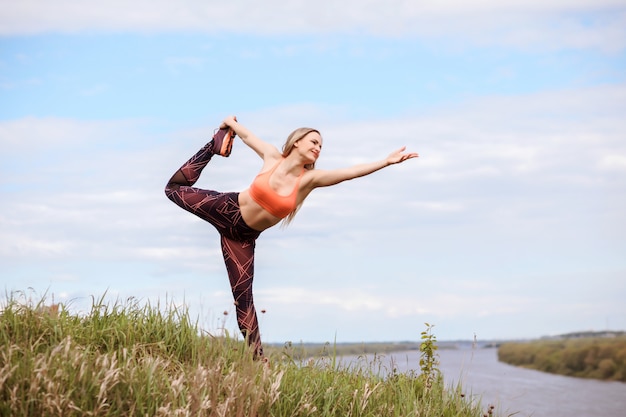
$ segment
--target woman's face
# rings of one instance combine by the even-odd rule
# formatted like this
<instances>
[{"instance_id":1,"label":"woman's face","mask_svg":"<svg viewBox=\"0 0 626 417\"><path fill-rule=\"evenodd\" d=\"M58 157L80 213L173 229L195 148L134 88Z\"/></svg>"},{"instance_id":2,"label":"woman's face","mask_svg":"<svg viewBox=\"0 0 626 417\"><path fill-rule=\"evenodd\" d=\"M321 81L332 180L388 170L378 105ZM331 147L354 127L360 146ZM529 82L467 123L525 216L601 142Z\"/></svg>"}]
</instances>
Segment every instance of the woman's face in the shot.
<instances>
[{"instance_id":1,"label":"woman's face","mask_svg":"<svg viewBox=\"0 0 626 417\"><path fill-rule=\"evenodd\" d=\"M321 152L322 146L322 138L318 132L310 132L294 144L298 149L300 153L309 159L311 159L311 162L315 162L318 158Z\"/></svg>"}]
</instances>

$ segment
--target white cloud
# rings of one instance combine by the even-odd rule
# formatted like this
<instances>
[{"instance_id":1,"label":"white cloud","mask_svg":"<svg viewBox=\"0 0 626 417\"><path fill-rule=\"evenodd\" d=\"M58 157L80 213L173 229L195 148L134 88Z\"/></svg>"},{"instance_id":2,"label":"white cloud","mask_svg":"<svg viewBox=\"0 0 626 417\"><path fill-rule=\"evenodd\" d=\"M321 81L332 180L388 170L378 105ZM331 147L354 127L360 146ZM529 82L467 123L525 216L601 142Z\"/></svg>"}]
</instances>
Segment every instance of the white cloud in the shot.
<instances>
[{"instance_id":1,"label":"white cloud","mask_svg":"<svg viewBox=\"0 0 626 417\"><path fill-rule=\"evenodd\" d=\"M425 316L435 317L439 320L471 316L476 317L496 317L500 315L522 313L532 308L544 295L507 294L505 298L501 294L502 290L497 287L468 290L460 286L453 288L449 284L443 292L430 288L422 293L416 292L414 286L402 291L397 291L397 286L391 289L377 288L350 288L339 282L330 288L320 289L305 287L266 287L256 292L256 298L260 304L272 306L271 311L286 312L297 309L299 313L308 316L315 316L317 312L325 311L327 315L348 316L356 315L360 317L376 315L380 318L410 320L416 320Z\"/></svg>"},{"instance_id":2,"label":"white cloud","mask_svg":"<svg viewBox=\"0 0 626 417\"><path fill-rule=\"evenodd\" d=\"M413 201L409 203L409 206L422 210L434 211L439 212L459 212L464 209L464 205L461 203L448 202L428 201Z\"/></svg>"},{"instance_id":3,"label":"white cloud","mask_svg":"<svg viewBox=\"0 0 626 417\"><path fill-rule=\"evenodd\" d=\"M6 156L31 151L33 155L61 147L66 147L70 149L75 146L81 149L87 145L91 145L95 143L108 144L118 144L129 136L133 136L135 140L142 139L138 135L139 130L144 123L140 120L121 120L101 122L97 121L83 121L51 117L43 118L29 116L17 119L0 121L0 143Z\"/></svg>"},{"instance_id":4,"label":"white cloud","mask_svg":"<svg viewBox=\"0 0 626 417\"><path fill-rule=\"evenodd\" d=\"M620 172L626 172L626 154L613 154L609 155L606 155L600 158L599 165L601 169Z\"/></svg>"},{"instance_id":5,"label":"white cloud","mask_svg":"<svg viewBox=\"0 0 626 417\"><path fill-rule=\"evenodd\" d=\"M380 310L384 307L385 300L378 297L359 290L334 289L332 290L317 290L305 288L291 287L281 287L277 288L266 289L258 292L259 296L266 302L273 304L296 305L300 308L307 306L312 309L330 307L348 311L373 310Z\"/></svg>"},{"instance_id":6,"label":"white cloud","mask_svg":"<svg viewBox=\"0 0 626 417\"><path fill-rule=\"evenodd\" d=\"M93 2L26 0L19 1L3 0L0 4L3 12L0 18L0 35L10 35L52 32L107 31L157 32L161 31L232 32L260 34L335 33L367 33L386 36L419 36L445 38L461 37L465 41L524 47L531 45L552 48L599 48L610 51L621 50L626 45L625 10L623 0L538 1L456 0L430 2L369 0L365 1L357 0L338 2L329 0L311 1L276 0L260 3L237 1L230 2L194 0L181 1L157 0Z\"/></svg>"},{"instance_id":7,"label":"white cloud","mask_svg":"<svg viewBox=\"0 0 626 417\"><path fill-rule=\"evenodd\" d=\"M22 234L13 233L5 231L1 235L4 243L0 248L0 256L6 260L27 259L57 259L66 256L74 251L76 247L74 238L66 240L33 237Z\"/></svg>"}]
</instances>

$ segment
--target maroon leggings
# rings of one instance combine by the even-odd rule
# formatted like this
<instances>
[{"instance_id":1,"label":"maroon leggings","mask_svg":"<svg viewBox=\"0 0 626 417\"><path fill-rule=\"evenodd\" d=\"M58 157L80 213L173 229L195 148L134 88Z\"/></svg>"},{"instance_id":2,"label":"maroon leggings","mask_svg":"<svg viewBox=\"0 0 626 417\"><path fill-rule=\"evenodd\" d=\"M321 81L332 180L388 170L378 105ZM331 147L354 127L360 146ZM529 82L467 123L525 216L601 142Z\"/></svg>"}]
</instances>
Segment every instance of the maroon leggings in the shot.
<instances>
[{"instance_id":1,"label":"maroon leggings","mask_svg":"<svg viewBox=\"0 0 626 417\"><path fill-rule=\"evenodd\" d=\"M200 189L192 186L198 179L202 171L213 155L213 140L200 150L175 173L166 186L165 191L166 196L180 207L211 223L217 230L221 237L221 247L235 302L238 326L249 343L253 348L256 356L262 356L263 354L257 317L253 301L252 289L254 269L254 257L255 241L261 233L249 227L243 220L238 202L238 193L221 193L216 191Z\"/></svg>"}]
</instances>

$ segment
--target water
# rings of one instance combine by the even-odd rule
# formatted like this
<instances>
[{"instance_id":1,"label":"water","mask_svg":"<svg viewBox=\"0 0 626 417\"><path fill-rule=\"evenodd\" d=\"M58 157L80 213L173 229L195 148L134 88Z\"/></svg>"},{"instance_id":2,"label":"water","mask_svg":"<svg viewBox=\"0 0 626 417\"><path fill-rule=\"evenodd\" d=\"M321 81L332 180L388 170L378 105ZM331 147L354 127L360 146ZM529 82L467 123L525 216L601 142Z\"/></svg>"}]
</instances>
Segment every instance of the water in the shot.
<instances>
[{"instance_id":1,"label":"water","mask_svg":"<svg viewBox=\"0 0 626 417\"><path fill-rule=\"evenodd\" d=\"M536 417L626 417L626 383L602 381L561 376L512 366L497 361L497 349L493 348L442 349L438 351L440 362L439 367L443 374L446 385L455 386L460 382L467 397L479 398L485 408L490 404L496 405L497 416ZM391 369L395 367L399 373L419 369L419 351L389 354L382 358L384 368Z\"/></svg>"}]
</instances>

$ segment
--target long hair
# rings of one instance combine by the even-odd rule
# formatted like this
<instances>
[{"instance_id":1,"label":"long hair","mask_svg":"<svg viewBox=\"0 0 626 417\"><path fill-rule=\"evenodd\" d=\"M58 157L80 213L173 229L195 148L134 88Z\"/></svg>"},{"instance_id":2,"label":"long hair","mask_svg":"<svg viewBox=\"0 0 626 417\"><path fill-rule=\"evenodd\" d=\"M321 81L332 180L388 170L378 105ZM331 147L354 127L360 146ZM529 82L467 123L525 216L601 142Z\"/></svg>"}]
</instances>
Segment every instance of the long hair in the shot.
<instances>
[{"instance_id":1,"label":"long hair","mask_svg":"<svg viewBox=\"0 0 626 417\"><path fill-rule=\"evenodd\" d=\"M316 129L306 127L302 127L293 131L288 137L282 148L282 156L287 157L292 151L294 147L294 144L303 138L308 134L312 132L315 132L321 135L319 131ZM303 204L301 202L288 216L284 218L282 222L281 227L285 227L289 225ZM309 170L313 170L315 167L315 162L304 165L305 169Z\"/></svg>"}]
</instances>

